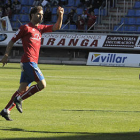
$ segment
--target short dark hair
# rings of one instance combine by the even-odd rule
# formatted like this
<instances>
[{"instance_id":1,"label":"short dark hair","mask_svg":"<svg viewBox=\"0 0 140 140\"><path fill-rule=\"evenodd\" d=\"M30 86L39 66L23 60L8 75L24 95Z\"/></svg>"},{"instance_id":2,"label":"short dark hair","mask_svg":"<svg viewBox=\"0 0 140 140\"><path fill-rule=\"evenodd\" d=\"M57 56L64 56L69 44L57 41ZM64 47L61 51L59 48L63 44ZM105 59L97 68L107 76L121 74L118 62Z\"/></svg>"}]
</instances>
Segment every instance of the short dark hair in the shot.
<instances>
[{"instance_id":1,"label":"short dark hair","mask_svg":"<svg viewBox=\"0 0 140 140\"><path fill-rule=\"evenodd\" d=\"M30 14L29 13L30 19L31 21L32 17L31 15L34 14L35 14L40 11L44 9L40 6L36 6L32 8L31 9Z\"/></svg>"}]
</instances>

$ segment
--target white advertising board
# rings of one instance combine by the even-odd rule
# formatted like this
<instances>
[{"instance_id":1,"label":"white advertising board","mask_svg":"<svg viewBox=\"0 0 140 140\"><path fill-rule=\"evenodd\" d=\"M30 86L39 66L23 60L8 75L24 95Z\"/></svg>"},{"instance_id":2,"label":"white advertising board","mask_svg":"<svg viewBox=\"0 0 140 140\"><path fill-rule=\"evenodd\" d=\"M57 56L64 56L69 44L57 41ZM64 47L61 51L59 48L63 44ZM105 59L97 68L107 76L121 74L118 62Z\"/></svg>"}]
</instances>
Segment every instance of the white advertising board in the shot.
<instances>
[{"instance_id":1,"label":"white advertising board","mask_svg":"<svg viewBox=\"0 0 140 140\"><path fill-rule=\"evenodd\" d=\"M68 48L66 47L73 48L102 48L104 42L106 37L106 35L94 35L84 34L86 35L78 34L72 34L52 33L45 33L47 34L43 34L41 40L41 46L48 47L61 47ZM7 45L8 43L14 35L16 33L0 33L0 45ZM22 46L22 43L20 39L13 45L18 46Z\"/></svg>"},{"instance_id":2,"label":"white advertising board","mask_svg":"<svg viewBox=\"0 0 140 140\"><path fill-rule=\"evenodd\" d=\"M117 66L121 67L119 66L126 67L140 67L140 54L131 54L115 53L106 53L90 52L88 57L87 64L88 65L106 66Z\"/></svg>"}]
</instances>

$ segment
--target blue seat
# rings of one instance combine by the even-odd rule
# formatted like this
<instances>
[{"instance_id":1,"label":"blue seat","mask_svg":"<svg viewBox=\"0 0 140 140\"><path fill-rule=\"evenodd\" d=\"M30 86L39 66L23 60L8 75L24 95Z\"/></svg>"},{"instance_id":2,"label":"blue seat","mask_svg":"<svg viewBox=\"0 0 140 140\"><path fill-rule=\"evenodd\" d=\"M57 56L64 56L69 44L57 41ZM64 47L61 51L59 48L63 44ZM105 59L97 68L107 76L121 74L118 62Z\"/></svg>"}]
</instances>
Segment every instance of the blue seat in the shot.
<instances>
[{"instance_id":1,"label":"blue seat","mask_svg":"<svg viewBox=\"0 0 140 140\"><path fill-rule=\"evenodd\" d=\"M65 23L67 19L67 15L64 14L63 19L63 23Z\"/></svg>"},{"instance_id":2,"label":"blue seat","mask_svg":"<svg viewBox=\"0 0 140 140\"><path fill-rule=\"evenodd\" d=\"M106 10L105 9L101 9L100 14L102 16L106 16Z\"/></svg>"},{"instance_id":3,"label":"blue seat","mask_svg":"<svg viewBox=\"0 0 140 140\"><path fill-rule=\"evenodd\" d=\"M51 20L54 24L57 20L57 15L52 15L52 20Z\"/></svg>"},{"instance_id":4,"label":"blue seat","mask_svg":"<svg viewBox=\"0 0 140 140\"><path fill-rule=\"evenodd\" d=\"M29 15L21 15L20 20L22 22L29 22L30 20L29 19Z\"/></svg>"},{"instance_id":5,"label":"blue seat","mask_svg":"<svg viewBox=\"0 0 140 140\"><path fill-rule=\"evenodd\" d=\"M135 16L135 10L131 9L129 9L127 15L128 16Z\"/></svg>"},{"instance_id":6,"label":"blue seat","mask_svg":"<svg viewBox=\"0 0 140 140\"><path fill-rule=\"evenodd\" d=\"M136 25L140 25L140 18L136 18Z\"/></svg>"},{"instance_id":7,"label":"blue seat","mask_svg":"<svg viewBox=\"0 0 140 140\"><path fill-rule=\"evenodd\" d=\"M136 18L128 18L128 23L129 25L133 25L136 24Z\"/></svg>"},{"instance_id":8,"label":"blue seat","mask_svg":"<svg viewBox=\"0 0 140 140\"><path fill-rule=\"evenodd\" d=\"M136 1L134 5L134 8L140 8L140 1Z\"/></svg>"},{"instance_id":9,"label":"blue seat","mask_svg":"<svg viewBox=\"0 0 140 140\"><path fill-rule=\"evenodd\" d=\"M125 31L123 32L128 31L129 31L129 26L122 26L122 31Z\"/></svg>"},{"instance_id":10,"label":"blue seat","mask_svg":"<svg viewBox=\"0 0 140 140\"><path fill-rule=\"evenodd\" d=\"M137 9L135 12L135 16L138 17L140 16L140 10Z\"/></svg>"},{"instance_id":11,"label":"blue seat","mask_svg":"<svg viewBox=\"0 0 140 140\"><path fill-rule=\"evenodd\" d=\"M20 17L18 14L14 14L12 17L12 21L18 21L16 20L21 18Z\"/></svg>"},{"instance_id":12,"label":"blue seat","mask_svg":"<svg viewBox=\"0 0 140 140\"><path fill-rule=\"evenodd\" d=\"M121 18L120 24L125 23L123 24L128 24L128 18L124 17L126 18Z\"/></svg>"},{"instance_id":13,"label":"blue seat","mask_svg":"<svg viewBox=\"0 0 140 140\"><path fill-rule=\"evenodd\" d=\"M68 8L66 7L64 7L64 14L68 14Z\"/></svg>"},{"instance_id":14,"label":"blue seat","mask_svg":"<svg viewBox=\"0 0 140 140\"><path fill-rule=\"evenodd\" d=\"M80 0L76 0L75 3L76 8L77 6L81 5L81 4Z\"/></svg>"},{"instance_id":15,"label":"blue seat","mask_svg":"<svg viewBox=\"0 0 140 140\"><path fill-rule=\"evenodd\" d=\"M28 5L28 0L21 0L21 5Z\"/></svg>"},{"instance_id":16,"label":"blue seat","mask_svg":"<svg viewBox=\"0 0 140 140\"><path fill-rule=\"evenodd\" d=\"M63 30L67 30L68 29L68 25L64 26L66 25L62 25L61 29Z\"/></svg>"},{"instance_id":17,"label":"blue seat","mask_svg":"<svg viewBox=\"0 0 140 140\"><path fill-rule=\"evenodd\" d=\"M113 29L114 31L118 30L117 31L123 31L121 26L119 29L118 29L119 25L115 25Z\"/></svg>"},{"instance_id":18,"label":"blue seat","mask_svg":"<svg viewBox=\"0 0 140 140\"><path fill-rule=\"evenodd\" d=\"M137 27L135 26L130 26L129 29L129 31L137 31Z\"/></svg>"},{"instance_id":19,"label":"blue seat","mask_svg":"<svg viewBox=\"0 0 140 140\"><path fill-rule=\"evenodd\" d=\"M70 13L72 8L68 8L68 13Z\"/></svg>"},{"instance_id":20,"label":"blue seat","mask_svg":"<svg viewBox=\"0 0 140 140\"><path fill-rule=\"evenodd\" d=\"M11 22L11 23L13 30L16 30L21 26L19 22Z\"/></svg>"},{"instance_id":21,"label":"blue seat","mask_svg":"<svg viewBox=\"0 0 140 140\"><path fill-rule=\"evenodd\" d=\"M28 5L32 6L34 1L35 0L29 0Z\"/></svg>"},{"instance_id":22,"label":"blue seat","mask_svg":"<svg viewBox=\"0 0 140 140\"><path fill-rule=\"evenodd\" d=\"M94 10L94 14L97 15L99 15L99 9L95 8Z\"/></svg>"},{"instance_id":23,"label":"blue seat","mask_svg":"<svg viewBox=\"0 0 140 140\"><path fill-rule=\"evenodd\" d=\"M83 11L83 9L81 8L77 8L77 13L78 15L82 15Z\"/></svg>"},{"instance_id":24,"label":"blue seat","mask_svg":"<svg viewBox=\"0 0 140 140\"><path fill-rule=\"evenodd\" d=\"M57 7L53 7L52 10L52 14L57 14Z\"/></svg>"},{"instance_id":25,"label":"blue seat","mask_svg":"<svg viewBox=\"0 0 140 140\"><path fill-rule=\"evenodd\" d=\"M114 29L113 29L115 31L117 30L118 32L125 32L125 31L128 31L129 29L128 26L122 26L118 29L119 25L114 26ZM117 29L118 29L118 30Z\"/></svg>"},{"instance_id":26,"label":"blue seat","mask_svg":"<svg viewBox=\"0 0 140 140\"><path fill-rule=\"evenodd\" d=\"M71 30L76 30L76 25L70 25L69 28Z\"/></svg>"},{"instance_id":27,"label":"blue seat","mask_svg":"<svg viewBox=\"0 0 140 140\"><path fill-rule=\"evenodd\" d=\"M75 1L73 0L68 0L68 4L65 6L71 7L69 6L74 6L75 5Z\"/></svg>"},{"instance_id":28,"label":"blue seat","mask_svg":"<svg viewBox=\"0 0 140 140\"><path fill-rule=\"evenodd\" d=\"M119 26L117 25L114 26L113 30L116 31L116 30L118 31L120 28L118 29ZM118 29L118 30L117 30Z\"/></svg>"},{"instance_id":29,"label":"blue seat","mask_svg":"<svg viewBox=\"0 0 140 140\"><path fill-rule=\"evenodd\" d=\"M138 26L137 31L140 32L140 26Z\"/></svg>"},{"instance_id":30,"label":"blue seat","mask_svg":"<svg viewBox=\"0 0 140 140\"><path fill-rule=\"evenodd\" d=\"M25 14L29 13L29 8L26 6L22 6L21 11L20 10L21 14Z\"/></svg>"}]
</instances>

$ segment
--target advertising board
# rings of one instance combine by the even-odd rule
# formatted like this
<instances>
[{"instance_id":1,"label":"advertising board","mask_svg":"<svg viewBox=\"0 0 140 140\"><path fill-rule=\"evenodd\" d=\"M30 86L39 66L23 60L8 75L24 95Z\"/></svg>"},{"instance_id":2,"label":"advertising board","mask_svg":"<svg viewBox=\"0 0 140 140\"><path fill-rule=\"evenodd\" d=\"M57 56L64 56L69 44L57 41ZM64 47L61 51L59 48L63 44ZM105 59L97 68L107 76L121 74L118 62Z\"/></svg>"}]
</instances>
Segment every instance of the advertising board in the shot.
<instances>
[{"instance_id":1,"label":"advertising board","mask_svg":"<svg viewBox=\"0 0 140 140\"><path fill-rule=\"evenodd\" d=\"M126 67L124 66L129 67L140 67L140 54L134 54L118 53L106 53L94 52L90 52L88 57L87 64L88 65L104 66L117 66L121 67L119 66Z\"/></svg>"}]
</instances>

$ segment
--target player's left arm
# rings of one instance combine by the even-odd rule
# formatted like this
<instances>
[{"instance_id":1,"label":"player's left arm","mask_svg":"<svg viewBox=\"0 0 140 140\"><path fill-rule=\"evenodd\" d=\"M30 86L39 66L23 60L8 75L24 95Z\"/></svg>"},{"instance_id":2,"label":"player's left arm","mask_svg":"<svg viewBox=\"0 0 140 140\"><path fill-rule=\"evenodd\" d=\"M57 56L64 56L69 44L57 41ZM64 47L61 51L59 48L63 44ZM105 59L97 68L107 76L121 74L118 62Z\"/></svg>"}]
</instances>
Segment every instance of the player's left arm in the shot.
<instances>
[{"instance_id":1,"label":"player's left arm","mask_svg":"<svg viewBox=\"0 0 140 140\"><path fill-rule=\"evenodd\" d=\"M64 8L63 8L59 6L57 10L58 17L57 21L53 26L53 31L60 30L62 25L63 17L64 12Z\"/></svg>"}]
</instances>

